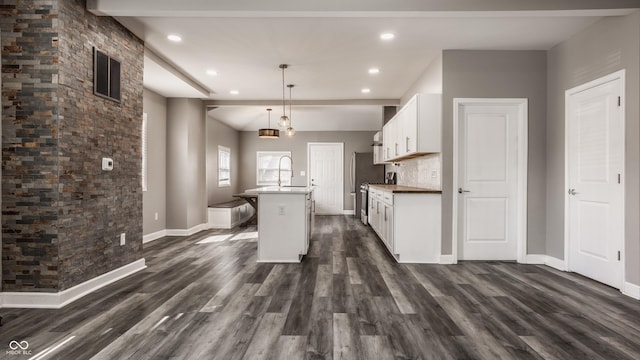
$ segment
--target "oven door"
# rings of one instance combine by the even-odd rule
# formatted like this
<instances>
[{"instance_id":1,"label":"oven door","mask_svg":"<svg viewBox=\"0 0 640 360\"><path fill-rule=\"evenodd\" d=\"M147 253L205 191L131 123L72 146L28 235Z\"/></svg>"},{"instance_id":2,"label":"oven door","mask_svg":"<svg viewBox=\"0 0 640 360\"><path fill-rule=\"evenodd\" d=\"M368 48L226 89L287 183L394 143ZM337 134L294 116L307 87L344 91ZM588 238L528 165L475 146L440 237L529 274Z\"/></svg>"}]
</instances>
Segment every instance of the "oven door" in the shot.
<instances>
[{"instance_id":1,"label":"oven door","mask_svg":"<svg viewBox=\"0 0 640 360\"><path fill-rule=\"evenodd\" d=\"M364 188L361 188L361 212L360 217L361 215L361 221L366 225L368 225L368 189Z\"/></svg>"}]
</instances>

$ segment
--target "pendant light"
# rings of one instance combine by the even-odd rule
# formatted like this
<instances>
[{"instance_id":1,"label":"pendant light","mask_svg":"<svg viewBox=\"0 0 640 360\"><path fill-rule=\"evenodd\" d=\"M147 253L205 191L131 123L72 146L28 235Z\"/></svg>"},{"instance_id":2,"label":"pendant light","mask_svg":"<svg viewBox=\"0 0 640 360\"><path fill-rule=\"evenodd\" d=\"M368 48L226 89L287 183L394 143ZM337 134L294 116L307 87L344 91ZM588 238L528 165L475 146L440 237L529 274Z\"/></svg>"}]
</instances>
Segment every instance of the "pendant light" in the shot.
<instances>
[{"instance_id":1,"label":"pendant light","mask_svg":"<svg viewBox=\"0 0 640 360\"><path fill-rule=\"evenodd\" d=\"M284 73L288 66L287 64L280 64L279 67L282 71L282 91L283 95L282 96L283 114L280 118L279 122L279 126L286 129L290 127L290 121L289 116L288 118L286 114L285 101L285 82Z\"/></svg>"},{"instance_id":2,"label":"pendant light","mask_svg":"<svg viewBox=\"0 0 640 360\"><path fill-rule=\"evenodd\" d=\"M268 114L268 127L266 128L259 129L258 133L259 137L259 138L274 139L275 139L279 138L279 130L270 128L270 115L272 110L271 108L267 108Z\"/></svg>"},{"instance_id":3,"label":"pendant light","mask_svg":"<svg viewBox=\"0 0 640 360\"><path fill-rule=\"evenodd\" d=\"M295 135L295 130L292 126L292 110L291 112L292 104L292 98L291 94L292 88L296 85L290 84L286 85L289 89L289 116L289 126L286 130L286 135L290 137L296 136Z\"/></svg>"}]
</instances>

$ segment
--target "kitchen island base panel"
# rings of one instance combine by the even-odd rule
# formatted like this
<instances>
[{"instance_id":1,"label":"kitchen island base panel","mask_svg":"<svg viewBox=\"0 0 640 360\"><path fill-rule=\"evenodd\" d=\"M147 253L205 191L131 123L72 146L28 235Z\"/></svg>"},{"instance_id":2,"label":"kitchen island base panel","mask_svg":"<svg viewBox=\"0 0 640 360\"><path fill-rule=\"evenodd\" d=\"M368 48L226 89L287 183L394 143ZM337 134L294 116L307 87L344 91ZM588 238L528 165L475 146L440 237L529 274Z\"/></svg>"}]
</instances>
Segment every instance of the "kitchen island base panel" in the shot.
<instances>
[{"instance_id":1,"label":"kitchen island base panel","mask_svg":"<svg viewBox=\"0 0 640 360\"><path fill-rule=\"evenodd\" d=\"M300 262L303 256L307 253L313 220L312 205L312 189L305 191L286 191L282 192L270 191L258 192L259 201L260 205L258 209L260 221L258 225L258 247L257 262L283 263Z\"/></svg>"}]
</instances>

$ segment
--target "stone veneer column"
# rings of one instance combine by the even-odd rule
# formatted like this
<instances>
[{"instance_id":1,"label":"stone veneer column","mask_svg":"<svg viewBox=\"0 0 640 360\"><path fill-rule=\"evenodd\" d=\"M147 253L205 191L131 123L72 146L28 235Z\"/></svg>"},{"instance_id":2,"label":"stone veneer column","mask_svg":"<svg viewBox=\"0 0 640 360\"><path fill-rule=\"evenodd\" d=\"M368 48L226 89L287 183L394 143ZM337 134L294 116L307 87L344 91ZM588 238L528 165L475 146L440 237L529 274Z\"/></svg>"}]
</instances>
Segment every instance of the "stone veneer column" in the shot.
<instances>
[{"instance_id":1,"label":"stone veneer column","mask_svg":"<svg viewBox=\"0 0 640 360\"><path fill-rule=\"evenodd\" d=\"M2 35L2 249L3 291L28 292L59 292L142 258L142 200L140 183L143 53L143 42L111 18L95 16L85 10L85 0L41 0L39 1L5 1L0 8L0 24ZM122 61L122 101L118 103L93 95L93 64L92 55L94 46ZM115 171L105 172L100 169L101 157L112 157L115 161ZM119 246L119 235L122 231L127 234L127 245Z\"/></svg>"}]
</instances>

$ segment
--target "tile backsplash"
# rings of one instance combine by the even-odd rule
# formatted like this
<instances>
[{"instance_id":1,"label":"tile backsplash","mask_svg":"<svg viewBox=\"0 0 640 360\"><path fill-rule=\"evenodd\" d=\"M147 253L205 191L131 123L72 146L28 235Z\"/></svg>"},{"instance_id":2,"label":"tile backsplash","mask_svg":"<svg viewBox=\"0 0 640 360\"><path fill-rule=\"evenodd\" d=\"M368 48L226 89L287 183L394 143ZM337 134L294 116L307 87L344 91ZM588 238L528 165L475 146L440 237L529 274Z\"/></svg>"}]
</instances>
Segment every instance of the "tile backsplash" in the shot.
<instances>
[{"instance_id":1,"label":"tile backsplash","mask_svg":"<svg viewBox=\"0 0 640 360\"><path fill-rule=\"evenodd\" d=\"M441 155L439 154L430 154L420 157L399 162L397 165L386 165L386 172L395 171L397 174L398 185L417 187L424 187L441 189Z\"/></svg>"}]
</instances>

